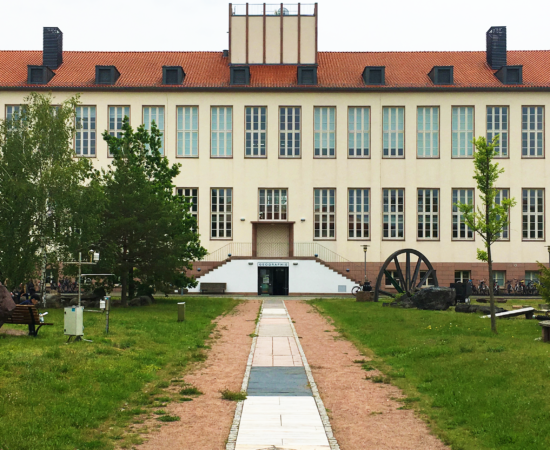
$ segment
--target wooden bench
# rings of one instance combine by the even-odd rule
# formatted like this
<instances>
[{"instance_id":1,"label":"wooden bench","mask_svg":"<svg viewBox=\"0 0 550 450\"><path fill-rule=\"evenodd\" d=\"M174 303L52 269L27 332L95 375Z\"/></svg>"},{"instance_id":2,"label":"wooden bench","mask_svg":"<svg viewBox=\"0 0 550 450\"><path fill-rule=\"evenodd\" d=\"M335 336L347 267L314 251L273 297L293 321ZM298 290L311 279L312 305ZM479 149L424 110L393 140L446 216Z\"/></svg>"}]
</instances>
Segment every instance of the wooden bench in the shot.
<instances>
[{"instance_id":1,"label":"wooden bench","mask_svg":"<svg viewBox=\"0 0 550 450\"><path fill-rule=\"evenodd\" d=\"M527 319L533 319L534 314L535 310L533 307L523 307L525 308L517 309L513 310L495 314L496 319L497 318L504 318L515 317L521 315L525 315L526 320ZM491 316L489 315L485 315L487 316L483 316L483 318L488 318Z\"/></svg>"},{"instance_id":2,"label":"wooden bench","mask_svg":"<svg viewBox=\"0 0 550 450\"><path fill-rule=\"evenodd\" d=\"M542 341L545 342L550 342L550 321L542 321L538 323L540 324L538 325L542 327Z\"/></svg>"},{"instance_id":3,"label":"wooden bench","mask_svg":"<svg viewBox=\"0 0 550 450\"><path fill-rule=\"evenodd\" d=\"M210 283L202 282L200 284L200 292L203 293L225 293L226 287L226 283L216 283L208 282Z\"/></svg>"},{"instance_id":4,"label":"wooden bench","mask_svg":"<svg viewBox=\"0 0 550 450\"><path fill-rule=\"evenodd\" d=\"M16 307L13 311L11 317L6 320L5 319L5 323L12 324L24 324L29 325L29 335L36 337L40 328L45 325L53 326L53 323L41 323L38 311L35 306L29 305L16 305Z\"/></svg>"}]
</instances>

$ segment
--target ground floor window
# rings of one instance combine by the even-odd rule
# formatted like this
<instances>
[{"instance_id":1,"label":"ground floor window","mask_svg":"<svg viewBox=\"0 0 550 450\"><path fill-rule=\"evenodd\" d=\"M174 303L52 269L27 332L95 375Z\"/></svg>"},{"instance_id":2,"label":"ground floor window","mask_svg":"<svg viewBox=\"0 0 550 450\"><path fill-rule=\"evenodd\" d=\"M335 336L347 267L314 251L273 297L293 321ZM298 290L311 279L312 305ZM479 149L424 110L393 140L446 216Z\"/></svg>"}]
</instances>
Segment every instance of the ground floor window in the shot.
<instances>
[{"instance_id":1,"label":"ground floor window","mask_svg":"<svg viewBox=\"0 0 550 450\"><path fill-rule=\"evenodd\" d=\"M523 239L527 239L540 240L544 239L544 191L541 189L523 189L522 196L523 226Z\"/></svg>"},{"instance_id":2,"label":"ground floor window","mask_svg":"<svg viewBox=\"0 0 550 450\"><path fill-rule=\"evenodd\" d=\"M287 221L287 189L259 189L259 220L278 221Z\"/></svg>"},{"instance_id":3,"label":"ground floor window","mask_svg":"<svg viewBox=\"0 0 550 450\"><path fill-rule=\"evenodd\" d=\"M474 232L466 223L463 215L459 210L457 204L465 204L474 205L474 189L452 189L452 236L453 240L474 240Z\"/></svg>"},{"instance_id":4,"label":"ground floor window","mask_svg":"<svg viewBox=\"0 0 550 450\"><path fill-rule=\"evenodd\" d=\"M191 216L195 218L198 227L198 188L177 188L177 193L179 196L186 197L186 202L191 204L189 211Z\"/></svg>"},{"instance_id":5,"label":"ground floor window","mask_svg":"<svg viewBox=\"0 0 550 450\"><path fill-rule=\"evenodd\" d=\"M335 189L314 189L314 239L335 239Z\"/></svg>"},{"instance_id":6,"label":"ground floor window","mask_svg":"<svg viewBox=\"0 0 550 450\"><path fill-rule=\"evenodd\" d=\"M369 230L369 189L348 189L348 238L353 239L367 239L370 237Z\"/></svg>"},{"instance_id":7,"label":"ground floor window","mask_svg":"<svg viewBox=\"0 0 550 450\"><path fill-rule=\"evenodd\" d=\"M213 188L211 191L211 239L232 239L232 188Z\"/></svg>"},{"instance_id":8,"label":"ground floor window","mask_svg":"<svg viewBox=\"0 0 550 450\"><path fill-rule=\"evenodd\" d=\"M493 280L501 287L503 287L505 285L506 277L506 271L493 271Z\"/></svg>"},{"instance_id":9,"label":"ground floor window","mask_svg":"<svg viewBox=\"0 0 550 450\"><path fill-rule=\"evenodd\" d=\"M470 271L455 271L455 283L461 282L462 283L467 283L470 279Z\"/></svg>"},{"instance_id":10,"label":"ground floor window","mask_svg":"<svg viewBox=\"0 0 550 450\"><path fill-rule=\"evenodd\" d=\"M538 271L526 271L525 274L525 281L533 281L538 282L540 277L540 272Z\"/></svg>"},{"instance_id":11,"label":"ground floor window","mask_svg":"<svg viewBox=\"0 0 550 450\"><path fill-rule=\"evenodd\" d=\"M404 189L383 189L383 238L388 239L404 239Z\"/></svg>"}]
</instances>

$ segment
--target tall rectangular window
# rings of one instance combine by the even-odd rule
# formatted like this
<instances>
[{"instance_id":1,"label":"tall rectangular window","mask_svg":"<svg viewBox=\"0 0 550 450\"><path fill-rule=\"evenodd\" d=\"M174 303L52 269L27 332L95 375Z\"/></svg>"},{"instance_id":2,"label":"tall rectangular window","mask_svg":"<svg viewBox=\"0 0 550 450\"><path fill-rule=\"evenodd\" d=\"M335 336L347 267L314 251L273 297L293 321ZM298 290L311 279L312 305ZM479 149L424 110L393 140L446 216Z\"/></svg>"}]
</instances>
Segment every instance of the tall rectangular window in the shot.
<instances>
[{"instance_id":1,"label":"tall rectangular window","mask_svg":"<svg viewBox=\"0 0 550 450\"><path fill-rule=\"evenodd\" d=\"M464 218L457 206L458 203L473 205L474 199L474 189L452 189L452 240L474 240L474 233L472 229L466 225Z\"/></svg>"},{"instance_id":2,"label":"tall rectangular window","mask_svg":"<svg viewBox=\"0 0 550 450\"><path fill-rule=\"evenodd\" d=\"M439 239L439 189L418 189L417 194L417 199L418 203L417 208L418 219L417 228L417 239Z\"/></svg>"},{"instance_id":3,"label":"tall rectangular window","mask_svg":"<svg viewBox=\"0 0 550 450\"><path fill-rule=\"evenodd\" d=\"M108 129L110 135L118 138L122 138L122 128L124 117L130 117L130 107L126 106L111 106L108 108L109 120L109 131ZM109 152L108 156L112 158L112 154L109 148Z\"/></svg>"},{"instance_id":4,"label":"tall rectangular window","mask_svg":"<svg viewBox=\"0 0 550 450\"><path fill-rule=\"evenodd\" d=\"M474 118L474 107L452 107L452 157L456 158L473 156L473 150Z\"/></svg>"},{"instance_id":5,"label":"tall rectangular window","mask_svg":"<svg viewBox=\"0 0 550 450\"><path fill-rule=\"evenodd\" d=\"M96 157L96 106L80 106L76 108L76 126L75 151L77 156L90 157Z\"/></svg>"},{"instance_id":6,"label":"tall rectangular window","mask_svg":"<svg viewBox=\"0 0 550 450\"><path fill-rule=\"evenodd\" d=\"M544 106L533 106L525 107L522 107L522 157L542 157L544 154Z\"/></svg>"},{"instance_id":7,"label":"tall rectangular window","mask_svg":"<svg viewBox=\"0 0 550 450\"><path fill-rule=\"evenodd\" d=\"M20 111L20 106L18 105L6 105L6 121L10 121L14 119L14 115L15 116L19 115Z\"/></svg>"},{"instance_id":8,"label":"tall rectangular window","mask_svg":"<svg viewBox=\"0 0 550 450\"><path fill-rule=\"evenodd\" d=\"M509 194L510 196L509 189L498 189L495 196L495 204L500 205L501 205L502 200L506 200L510 198ZM509 223L503 230L500 236L499 235L499 239L504 240L509 240Z\"/></svg>"},{"instance_id":9,"label":"tall rectangular window","mask_svg":"<svg viewBox=\"0 0 550 450\"><path fill-rule=\"evenodd\" d=\"M198 227L198 188L177 188L177 194L182 197L186 197L186 202L191 204L189 211L190 215L195 218Z\"/></svg>"},{"instance_id":10,"label":"tall rectangular window","mask_svg":"<svg viewBox=\"0 0 550 450\"><path fill-rule=\"evenodd\" d=\"M417 112L417 156L422 158L439 157L439 107L418 107Z\"/></svg>"},{"instance_id":11,"label":"tall rectangular window","mask_svg":"<svg viewBox=\"0 0 550 450\"><path fill-rule=\"evenodd\" d=\"M245 107L245 155L249 157L266 157L266 123L267 107Z\"/></svg>"},{"instance_id":12,"label":"tall rectangular window","mask_svg":"<svg viewBox=\"0 0 550 450\"><path fill-rule=\"evenodd\" d=\"M495 136L499 135L498 145L495 149L496 155L498 157L508 157L508 117L509 107L499 107L487 106L487 141L491 143Z\"/></svg>"},{"instance_id":13,"label":"tall rectangular window","mask_svg":"<svg viewBox=\"0 0 550 450\"><path fill-rule=\"evenodd\" d=\"M211 239L232 239L232 188L211 188Z\"/></svg>"},{"instance_id":14,"label":"tall rectangular window","mask_svg":"<svg viewBox=\"0 0 550 450\"><path fill-rule=\"evenodd\" d=\"M287 221L287 189L259 189L259 220L276 221Z\"/></svg>"},{"instance_id":15,"label":"tall rectangular window","mask_svg":"<svg viewBox=\"0 0 550 450\"><path fill-rule=\"evenodd\" d=\"M404 107L383 107L383 157L388 158L404 158Z\"/></svg>"},{"instance_id":16,"label":"tall rectangular window","mask_svg":"<svg viewBox=\"0 0 550 450\"><path fill-rule=\"evenodd\" d=\"M177 107L177 157L198 157L198 107L188 106Z\"/></svg>"},{"instance_id":17,"label":"tall rectangular window","mask_svg":"<svg viewBox=\"0 0 550 450\"><path fill-rule=\"evenodd\" d=\"M370 107L350 107L348 110L348 157L369 157L370 137Z\"/></svg>"},{"instance_id":18,"label":"tall rectangular window","mask_svg":"<svg viewBox=\"0 0 550 450\"><path fill-rule=\"evenodd\" d=\"M370 239L370 222L369 193L369 189L348 189L348 239Z\"/></svg>"},{"instance_id":19,"label":"tall rectangular window","mask_svg":"<svg viewBox=\"0 0 550 450\"><path fill-rule=\"evenodd\" d=\"M143 123L146 129L150 131L152 122L154 121L160 133L161 145L159 149L160 154L164 155L164 106L156 106L154 107L148 106L143 108Z\"/></svg>"},{"instance_id":20,"label":"tall rectangular window","mask_svg":"<svg viewBox=\"0 0 550 450\"><path fill-rule=\"evenodd\" d=\"M301 109L298 107L279 107L279 126L280 138L279 147L280 151L279 153L280 157L300 157L301 131Z\"/></svg>"},{"instance_id":21,"label":"tall rectangular window","mask_svg":"<svg viewBox=\"0 0 550 450\"><path fill-rule=\"evenodd\" d=\"M524 240L540 240L544 239L544 190L540 189L523 189L522 193L523 237Z\"/></svg>"},{"instance_id":22,"label":"tall rectangular window","mask_svg":"<svg viewBox=\"0 0 550 450\"><path fill-rule=\"evenodd\" d=\"M314 189L314 239L335 239L335 189Z\"/></svg>"},{"instance_id":23,"label":"tall rectangular window","mask_svg":"<svg viewBox=\"0 0 550 450\"><path fill-rule=\"evenodd\" d=\"M388 239L404 239L404 189L383 189L383 238Z\"/></svg>"},{"instance_id":24,"label":"tall rectangular window","mask_svg":"<svg viewBox=\"0 0 550 450\"><path fill-rule=\"evenodd\" d=\"M232 107L211 107L211 157L232 157Z\"/></svg>"},{"instance_id":25,"label":"tall rectangular window","mask_svg":"<svg viewBox=\"0 0 550 450\"><path fill-rule=\"evenodd\" d=\"M331 158L335 157L335 107L314 107L314 157L326 157Z\"/></svg>"}]
</instances>

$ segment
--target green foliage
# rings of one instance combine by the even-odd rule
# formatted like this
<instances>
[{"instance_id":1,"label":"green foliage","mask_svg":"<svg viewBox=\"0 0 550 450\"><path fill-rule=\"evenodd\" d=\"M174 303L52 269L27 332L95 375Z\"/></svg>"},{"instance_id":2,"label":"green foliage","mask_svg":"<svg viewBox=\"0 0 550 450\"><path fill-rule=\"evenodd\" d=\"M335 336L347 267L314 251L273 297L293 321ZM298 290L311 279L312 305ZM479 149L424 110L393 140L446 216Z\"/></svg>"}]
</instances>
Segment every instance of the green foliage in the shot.
<instances>
[{"instance_id":1,"label":"green foliage","mask_svg":"<svg viewBox=\"0 0 550 450\"><path fill-rule=\"evenodd\" d=\"M222 398L222 399L232 401L242 401L246 400L247 396L247 395L246 391L230 391L229 389L225 389L225 390L220 391Z\"/></svg>"},{"instance_id":2,"label":"green foliage","mask_svg":"<svg viewBox=\"0 0 550 450\"><path fill-rule=\"evenodd\" d=\"M540 270L539 281L536 285L539 293L546 303L550 303L550 269L545 266L539 262L537 262Z\"/></svg>"},{"instance_id":3,"label":"green foliage","mask_svg":"<svg viewBox=\"0 0 550 450\"><path fill-rule=\"evenodd\" d=\"M458 203L456 206L461 213L467 226L480 236L484 244L484 249L477 249L477 259L488 263L489 277L489 289L491 313L491 328L493 332L497 332L496 325L494 296L492 286L493 278L491 246L500 236L503 231L509 224L509 211L516 203L514 198L500 200L500 204L496 204L495 200L498 190L495 186L497 179L504 169L499 169L499 163L492 163L496 153L494 148L498 145L499 135L496 135L492 142L488 143L485 137L480 137L472 141L476 149L474 153L474 178L477 184L481 205L474 209L473 205Z\"/></svg>"},{"instance_id":4,"label":"green foliage","mask_svg":"<svg viewBox=\"0 0 550 450\"><path fill-rule=\"evenodd\" d=\"M136 415L166 407L160 401L175 401L180 399L169 391L160 391L174 376L174 372L185 373L194 350L204 345L214 327L212 320L230 310L239 302L229 298L217 299L186 297L186 322L177 322L177 303L181 298L159 299L157 303L143 308L112 308L109 334L105 335L105 316L85 313L85 338L94 342L76 342L66 345L66 338L63 334L63 309L50 309L48 319L54 326L42 328L37 338L0 334L0 449L35 450L113 449L115 436L122 436L126 425L136 420ZM2 328L24 330L26 326L5 324ZM131 339L134 343L129 349L120 343ZM157 391L153 397L147 394Z\"/></svg>"},{"instance_id":5,"label":"green foliage","mask_svg":"<svg viewBox=\"0 0 550 450\"><path fill-rule=\"evenodd\" d=\"M36 277L38 267L42 267L44 257L51 262L64 258L73 250L81 246L84 236L88 236L90 231L97 229L97 208L100 203L100 190L89 160L85 158L74 158L73 140L76 129L75 110L80 101L77 95L55 106L51 94L31 93L20 108L19 114L15 114L10 120L0 121L0 215L0 278L8 279L8 287L12 288L20 283Z\"/></svg>"},{"instance_id":6,"label":"green foliage","mask_svg":"<svg viewBox=\"0 0 550 450\"><path fill-rule=\"evenodd\" d=\"M500 205L494 203L498 191L495 187L496 181L505 169L499 168L499 163L492 163L496 154L495 148L498 144L498 134L489 144L484 136L473 140L476 150L474 154L474 178L477 184L481 205L474 209L472 204L457 204L466 224L481 237L486 248L478 251L478 258L482 261L488 261L487 251L492 243L496 241L509 222L509 211L516 203L514 199L502 199Z\"/></svg>"},{"instance_id":7,"label":"green foliage","mask_svg":"<svg viewBox=\"0 0 550 450\"><path fill-rule=\"evenodd\" d=\"M321 299L310 302L334 320L336 326L356 345L358 350L371 358L383 375L375 381L382 381L391 374L391 383L402 389L411 400L403 403L427 417L432 431L453 449L546 450L550 445L550 405L545 394L550 388L550 346L539 341L541 331L535 322L520 318L499 321L499 335L494 335L478 315L457 313L453 311L426 311L383 308L381 303L358 303L351 299ZM406 373L406 377L394 377L393 373ZM540 303L540 300L532 300L530 304Z\"/></svg>"},{"instance_id":8,"label":"green foliage","mask_svg":"<svg viewBox=\"0 0 550 450\"><path fill-rule=\"evenodd\" d=\"M134 296L136 288L140 294L147 294L157 290L166 290L166 286L187 287L197 283L185 275L185 270L191 268L190 261L200 260L207 252L200 244L196 221L189 212L190 204L176 194L172 181L180 172L180 164L170 165L169 160L161 155L161 133L153 122L150 133L142 124L135 132L125 117L122 130L124 134L119 138L112 136L106 131L103 135L113 156L112 164L103 172L103 181L106 203L106 207L102 218L100 246L102 253L101 271L107 270L121 277L122 285L122 300L125 305L129 296ZM135 278L140 280L136 287Z\"/></svg>"}]
</instances>

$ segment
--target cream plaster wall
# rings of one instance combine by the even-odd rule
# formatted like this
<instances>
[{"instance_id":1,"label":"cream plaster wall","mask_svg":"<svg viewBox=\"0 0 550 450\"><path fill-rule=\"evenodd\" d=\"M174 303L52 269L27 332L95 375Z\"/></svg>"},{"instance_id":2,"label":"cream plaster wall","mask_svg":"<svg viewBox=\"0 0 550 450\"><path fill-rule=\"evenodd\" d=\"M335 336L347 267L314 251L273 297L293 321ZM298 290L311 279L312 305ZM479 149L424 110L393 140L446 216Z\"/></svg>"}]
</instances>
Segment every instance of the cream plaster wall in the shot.
<instances>
[{"instance_id":1,"label":"cream plaster wall","mask_svg":"<svg viewBox=\"0 0 550 450\"><path fill-rule=\"evenodd\" d=\"M231 61L234 63L246 63L246 17L240 16L230 16L231 24L230 31L231 35L230 40L230 51Z\"/></svg>"},{"instance_id":2,"label":"cream plaster wall","mask_svg":"<svg viewBox=\"0 0 550 450\"><path fill-rule=\"evenodd\" d=\"M308 16L299 18L296 16L283 16L282 20L283 26L283 64L314 64L316 51L316 18ZM262 64L264 51L264 16L248 16L248 62L246 56L246 45L247 33L245 16L231 16L231 64ZM265 16L265 48L267 64L281 64L281 16ZM300 61L298 61L298 47L300 47ZM300 22L300 36L298 32Z\"/></svg>"},{"instance_id":3,"label":"cream plaster wall","mask_svg":"<svg viewBox=\"0 0 550 450\"><path fill-rule=\"evenodd\" d=\"M475 262L476 248L481 246L481 241L451 241L451 188L476 187L472 177L473 165L471 159L451 159L451 106L467 105L475 107L475 136L484 135L486 131L485 116L486 105L510 105L510 158L499 161L505 172L500 178L498 186L509 189L519 203L511 212L510 241L494 245L494 260L500 262L530 262L547 260L546 241L522 242L521 188L546 188L549 182L550 166L549 159L521 159L521 105L543 105L547 115L550 109L550 94L529 92L473 93L394 93L366 92L362 93L326 92L312 93L294 92L186 92L176 93L84 92L81 97L83 105L97 105L98 134L107 127L108 105L129 105L131 109L131 125L136 128L142 121L142 105L165 105L165 151L170 161L182 163L182 172L174 183L179 187L199 187L199 227L202 232L202 243L210 252L225 245L228 241L213 241L209 239L210 187L232 187L234 201L233 242L252 242L252 222L258 218L258 187L288 188L288 220L295 221L294 242L313 242L313 188L336 188L337 204L337 240L319 242L351 261L363 261L362 242L347 240L347 188L371 188L371 231L368 261L382 261L396 249L411 247L423 251L432 262ZM440 240L436 242L418 242L416 238L416 190L420 188L440 188ZM278 109L279 105L294 105L302 107L302 157L298 159L278 159ZM440 106L440 159L416 159L416 108L420 105ZM348 106L371 106L371 159L347 159L347 118ZM248 105L266 105L268 109L267 159L244 159L244 108ZM211 105L232 105L234 113L233 145L234 157L230 159L214 159L210 157L210 109ZM313 159L313 110L314 106L335 106L337 115L336 159ZM176 105L199 105L199 158L176 158ZM405 159L382 159L382 106L405 106ZM382 241L382 188L405 188L405 241ZM26 93L2 92L0 96L0 118L4 118L6 104L21 104ZM98 137L97 157L92 160L97 168L109 164L106 144ZM549 192L545 193L545 211L550 210ZM70 94L54 93L60 102ZM550 230L546 222L546 237Z\"/></svg>"},{"instance_id":4,"label":"cream plaster wall","mask_svg":"<svg viewBox=\"0 0 550 450\"><path fill-rule=\"evenodd\" d=\"M283 64L294 64L298 63L298 47L299 43L298 36L298 16L283 16Z\"/></svg>"},{"instance_id":5,"label":"cream plaster wall","mask_svg":"<svg viewBox=\"0 0 550 450\"><path fill-rule=\"evenodd\" d=\"M317 49L316 44L317 39L316 32L316 17L306 16L301 16L300 43L301 48L300 59L300 64L312 64L316 63L316 53Z\"/></svg>"},{"instance_id":6,"label":"cream plaster wall","mask_svg":"<svg viewBox=\"0 0 550 450\"><path fill-rule=\"evenodd\" d=\"M281 60L281 54L280 56L281 47L280 42L281 34L280 17L266 17L266 64L280 64Z\"/></svg>"},{"instance_id":7,"label":"cream plaster wall","mask_svg":"<svg viewBox=\"0 0 550 450\"><path fill-rule=\"evenodd\" d=\"M249 18L249 64L262 64L263 62L264 44L263 46L264 38L264 28L263 17L254 16Z\"/></svg>"}]
</instances>

